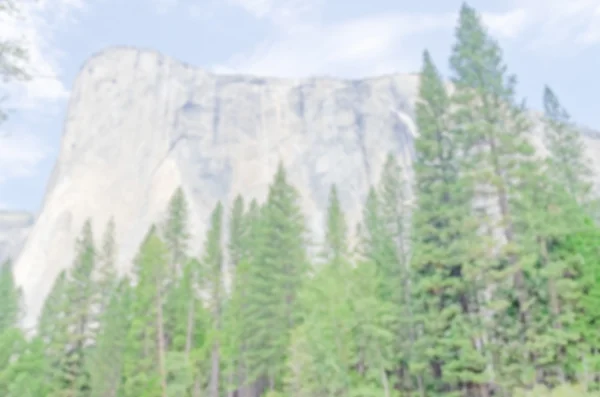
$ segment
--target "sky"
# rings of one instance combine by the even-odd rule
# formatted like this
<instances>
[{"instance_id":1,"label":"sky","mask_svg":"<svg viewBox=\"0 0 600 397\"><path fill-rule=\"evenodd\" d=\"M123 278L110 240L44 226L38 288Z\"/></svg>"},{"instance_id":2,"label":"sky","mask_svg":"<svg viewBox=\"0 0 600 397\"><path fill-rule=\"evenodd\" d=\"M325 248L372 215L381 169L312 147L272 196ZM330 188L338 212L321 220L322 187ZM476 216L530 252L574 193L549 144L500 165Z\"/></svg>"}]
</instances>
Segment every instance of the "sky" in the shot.
<instances>
[{"instance_id":1,"label":"sky","mask_svg":"<svg viewBox=\"0 0 600 397\"><path fill-rule=\"evenodd\" d=\"M218 73L233 72L282 77L330 76L346 78L356 78L392 73L411 73L419 70L423 49L429 49L440 71L447 73L447 61L453 41L453 32L462 0L370 0L366 1L334 0L20 0L20 17L0 16L0 40L19 39L28 46L29 56L28 70L33 78L26 83L0 83L0 93L8 97L1 105L9 111L9 120L0 125L0 208L37 212L41 206L48 179L57 158L70 90L80 68L89 56L111 46L125 45L157 50L186 63ZM549 84L577 122L600 130L600 110L597 98L600 91L600 2L596 0L472 0L468 3L481 13L484 21L502 47L509 70L518 76L520 94L531 107L541 109L542 86Z\"/></svg>"}]
</instances>

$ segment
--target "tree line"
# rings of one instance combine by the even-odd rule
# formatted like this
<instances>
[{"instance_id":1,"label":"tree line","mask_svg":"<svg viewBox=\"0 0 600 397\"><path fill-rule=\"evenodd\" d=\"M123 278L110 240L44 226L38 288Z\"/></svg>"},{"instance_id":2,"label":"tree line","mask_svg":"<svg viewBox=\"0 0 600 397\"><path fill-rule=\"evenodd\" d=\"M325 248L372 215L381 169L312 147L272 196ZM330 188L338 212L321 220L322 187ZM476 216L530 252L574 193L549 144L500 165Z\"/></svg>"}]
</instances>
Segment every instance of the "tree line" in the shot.
<instances>
[{"instance_id":1,"label":"tree line","mask_svg":"<svg viewBox=\"0 0 600 397\"><path fill-rule=\"evenodd\" d=\"M280 164L263 204L238 196L228 209L218 202L212 212L203 247L190 246L188 203L181 188L172 196L165 219L147 231L128 277L116 273L115 221L110 221L98 245L87 221L77 241L74 263L58 277L40 315L35 336L27 339L17 325L22 314L19 291L14 285L9 263L0 272L0 394L7 397L286 397L387 397L598 396L600 386L600 273L598 205L592 186L593 173L585 157L578 131L550 88L545 87L543 129L548 157L539 156L530 141L533 126L526 107L515 95L516 78L507 71L499 45L488 33L473 7L462 5L449 64L452 90L448 90L429 53L424 51L419 96L415 110L418 132L414 176L409 180L396 158L389 154L378 183L368 191L360 224L351 232L336 187L332 185L318 255L309 255L309 235L297 192Z\"/></svg>"}]
</instances>

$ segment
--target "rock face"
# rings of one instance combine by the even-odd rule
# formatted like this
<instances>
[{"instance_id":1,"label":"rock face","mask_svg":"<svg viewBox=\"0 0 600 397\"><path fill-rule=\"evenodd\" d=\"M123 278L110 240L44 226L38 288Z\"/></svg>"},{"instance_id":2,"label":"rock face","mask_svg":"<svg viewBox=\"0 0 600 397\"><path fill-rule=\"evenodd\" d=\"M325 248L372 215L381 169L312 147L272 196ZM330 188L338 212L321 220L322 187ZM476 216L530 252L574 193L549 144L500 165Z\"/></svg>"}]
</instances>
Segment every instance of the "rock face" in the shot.
<instances>
[{"instance_id":1,"label":"rock face","mask_svg":"<svg viewBox=\"0 0 600 397\"><path fill-rule=\"evenodd\" d=\"M26 212L0 211L0 265L9 259L14 260L18 255L34 222L34 218L32 214Z\"/></svg>"},{"instance_id":2,"label":"rock face","mask_svg":"<svg viewBox=\"0 0 600 397\"><path fill-rule=\"evenodd\" d=\"M412 163L414 130L412 107L418 86L418 75L397 75L351 81L326 78L290 80L244 76L218 76L187 66L155 52L126 48L115 48L97 54L84 65L74 85L60 153L41 212L15 266L15 281L24 288L28 315L25 326L33 323L58 273L72 263L75 241L86 218L91 218L95 233L98 237L111 216L116 220L120 271L127 271L143 237L152 223L161 220L170 197L178 186L182 187L190 203L194 247L200 251L208 216L219 199L228 206L237 194L263 201L279 160L286 166L291 181L300 191L305 212L310 214L310 228L319 237L330 185L337 182L341 201L352 223L357 222L369 185L377 182L386 154L393 151L407 167ZM587 148L600 155L600 138L587 134Z\"/></svg>"},{"instance_id":3,"label":"rock face","mask_svg":"<svg viewBox=\"0 0 600 397\"><path fill-rule=\"evenodd\" d=\"M160 219L174 190L181 185L190 202L195 246L199 251L210 212L219 199L228 206L238 193L263 201L279 160L288 168L290 181L301 191L303 208L315 223L308 226L318 234L331 183L339 183L341 200L351 220L356 220L370 183L376 181L388 151L392 151L405 161L410 162L414 129L411 119L411 104L417 90L417 75L399 75L353 81L324 78L289 80L243 76L218 76L180 63L154 52L127 48L115 48L97 54L84 65L73 87L60 153L41 212L15 267L15 279L24 288L29 324L34 320L58 273L72 263L75 241L87 217L91 218L95 233L98 237L111 216L116 220L120 270L126 271L144 235L152 223Z\"/></svg>"}]
</instances>

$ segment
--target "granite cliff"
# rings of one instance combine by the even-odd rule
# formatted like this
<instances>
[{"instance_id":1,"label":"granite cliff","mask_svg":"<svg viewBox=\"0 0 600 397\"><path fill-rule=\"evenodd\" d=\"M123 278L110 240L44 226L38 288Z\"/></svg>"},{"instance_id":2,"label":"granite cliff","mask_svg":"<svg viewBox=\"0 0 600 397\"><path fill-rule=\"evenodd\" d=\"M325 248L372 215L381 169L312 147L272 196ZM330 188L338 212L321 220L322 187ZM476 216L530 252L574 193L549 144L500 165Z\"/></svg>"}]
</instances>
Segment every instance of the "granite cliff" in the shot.
<instances>
[{"instance_id":1,"label":"granite cliff","mask_svg":"<svg viewBox=\"0 0 600 397\"><path fill-rule=\"evenodd\" d=\"M319 236L330 184L337 182L342 203L352 223L358 220L369 185L376 182L387 153L392 151L409 167L413 154L413 139L416 133L412 117L412 107L418 88L418 75L395 75L359 80L320 78L293 80L231 75L216 75L183 64L155 52L128 48L113 48L93 56L83 67L73 87L60 154L48 188L43 207L15 265L15 279L24 288L29 324L34 320L57 274L72 263L74 241L87 217L91 219L98 236L112 215L116 221L120 271L127 271L141 240L151 224L161 218L173 191L180 185L190 201L194 241L200 244L210 212L218 200L228 205L238 193L263 200L279 160L287 167L290 179L300 190L304 209L314 223L308 226ZM587 132L586 141L590 151L600 154L600 139Z\"/></svg>"},{"instance_id":2,"label":"granite cliff","mask_svg":"<svg viewBox=\"0 0 600 397\"><path fill-rule=\"evenodd\" d=\"M34 222L34 218L32 214L26 212L10 211L0 211L0 264L2 264L9 259L14 260L18 255Z\"/></svg>"},{"instance_id":3,"label":"granite cliff","mask_svg":"<svg viewBox=\"0 0 600 397\"><path fill-rule=\"evenodd\" d=\"M24 288L29 323L38 313L55 277L72 262L74 242L86 218L91 218L95 234L99 235L111 216L116 220L120 270L126 271L144 235L152 223L160 219L174 190L180 185L189 199L193 221L193 238L200 243L209 213L219 199L227 206L238 193L263 200L279 160L288 168L290 180L301 190L304 209L315 223L311 228L318 233L330 185L338 182L342 202L352 221L357 219L369 184L377 179L387 153L391 150L410 163L414 128L411 118L411 104L417 90L417 75L398 75L353 81L324 78L289 80L243 76L221 76L188 66L154 52L127 48L115 48L96 54L84 65L73 87L60 152L41 211L15 266L15 281Z\"/></svg>"}]
</instances>

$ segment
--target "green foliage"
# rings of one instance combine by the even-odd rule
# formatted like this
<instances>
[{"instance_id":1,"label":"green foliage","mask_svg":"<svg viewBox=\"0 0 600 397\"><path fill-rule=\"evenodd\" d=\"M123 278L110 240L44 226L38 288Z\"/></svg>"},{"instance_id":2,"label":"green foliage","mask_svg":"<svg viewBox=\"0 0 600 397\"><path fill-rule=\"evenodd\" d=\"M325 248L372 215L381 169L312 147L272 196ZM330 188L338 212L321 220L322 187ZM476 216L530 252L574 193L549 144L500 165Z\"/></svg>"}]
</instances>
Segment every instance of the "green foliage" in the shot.
<instances>
[{"instance_id":1,"label":"green foliage","mask_svg":"<svg viewBox=\"0 0 600 397\"><path fill-rule=\"evenodd\" d=\"M1 334L9 329L17 326L20 319L21 311L21 294L14 282L12 271L12 263L8 261L1 265L0 266L0 334Z\"/></svg>"},{"instance_id":2,"label":"green foliage","mask_svg":"<svg viewBox=\"0 0 600 397\"><path fill-rule=\"evenodd\" d=\"M597 207L582 146L567 113L549 87L544 90L546 143L552 156L545 159L534 156L525 109L516 99L516 79L507 72L498 43L489 35L476 11L465 3L461 9L450 61L453 90L448 90L429 53L425 51L415 115L419 133L415 140L414 183L395 156L388 154L378 182L367 192L354 253L349 247L348 224L339 193L347 186L331 186L320 257L309 257L300 197L280 163L264 203L235 196L228 213L216 202L201 247L191 235L188 204L181 188L175 191L160 229L152 227L142 242L129 277L118 277L115 221L111 220L97 249L90 222L86 222L77 241L73 264L57 278L40 315L36 337L19 331L20 294L13 281L9 264L0 268L0 395L12 397L222 397L325 397L408 396L431 397L529 397L596 396L600 387L600 231Z\"/></svg>"},{"instance_id":3,"label":"green foliage","mask_svg":"<svg viewBox=\"0 0 600 397\"><path fill-rule=\"evenodd\" d=\"M172 268L176 270L183 265L187 256L189 238L188 221L189 223L188 206L182 189L178 188L174 193L169 203L167 214L167 218L164 224L163 229L164 241L170 254L170 260Z\"/></svg>"},{"instance_id":4,"label":"green foliage","mask_svg":"<svg viewBox=\"0 0 600 397\"><path fill-rule=\"evenodd\" d=\"M256 252L252 254L245 278L246 299L244 312L248 317L241 320L249 335L245 342L247 347L245 353L249 375L249 379L253 381L264 377L267 381L267 388L272 389L281 387L282 378L289 340L290 332L298 320L297 295L305 278L308 263L305 249L304 222L298 203L298 193L287 181L285 170L280 165L270 188L266 203L255 220L252 230Z\"/></svg>"},{"instance_id":5,"label":"green foliage","mask_svg":"<svg viewBox=\"0 0 600 397\"><path fill-rule=\"evenodd\" d=\"M566 384L558 387L554 389L549 389L544 386L536 386L533 390L523 391L518 391L515 397L596 397L600 396L600 393L596 392L587 392L584 387L577 385Z\"/></svg>"},{"instance_id":6,"label":"green foliage","mask_svg":"<svg viewBox=\"0 0 600 397\"><path fill-rule=\"evenodd\" d=\"M326 228L325 245L324 255L326 260L338 262L348 255L347 236L347 227L346 223L339 199L336 187L333 185L330 191Z\"/></svg>"},{"instance_id":7,"label":"green foliage","mask_svg":"<svg viewBox=\"0 0 600 397\"><path fill-rule=\"evenodd\" d=\"M90 397L103 397L109 395L114 395L121 385L124 355L127 347L125 338L130 325L130 316L132 292L127 279L123 279L115 290L111 291L107 306L100 319L100 330L97 336L94 349L91 353L87 364L90 375Z\"/></svg>"},{"instance_id":8,"label":"green foliage","mask_svg":"<svg viewBox=\"0 0 600 397\"><path fill-rule=\"evenodd\" d=\"M19 80L28 80L30 77L26 67L26 63L29 59L28 50L23 40L6 39L6 36L0 40L0 78L3 82ZM14 0L3 0L0 4L0 15L4 20L21 17L20 13L21 11L22 3ZM5 120L7 116L6 112L0 109L0 122Z\"/></svg>"}]
</instances>

